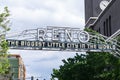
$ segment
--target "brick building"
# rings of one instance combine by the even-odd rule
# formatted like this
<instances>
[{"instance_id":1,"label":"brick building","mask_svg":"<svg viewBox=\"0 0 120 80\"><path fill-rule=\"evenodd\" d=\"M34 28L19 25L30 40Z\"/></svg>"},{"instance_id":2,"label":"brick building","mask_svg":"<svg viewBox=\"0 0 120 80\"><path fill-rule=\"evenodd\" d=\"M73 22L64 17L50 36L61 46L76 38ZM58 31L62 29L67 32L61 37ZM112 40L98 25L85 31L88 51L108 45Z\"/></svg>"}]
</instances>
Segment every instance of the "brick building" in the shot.
<instances>
[{"instance_id":1,"label":"brick building","mask_svg":"<svg viewBox=\"0 0 120 80\"><path fill-rule=\"evenodd\" d=\"M26 74L26 70L23 62L21 56L16 54L11 54L13 55L8 56L8 59L10 63L11 67L11 70L10 68L12 75L12 80L25 80Z\"/></svg>"}]
</instances>

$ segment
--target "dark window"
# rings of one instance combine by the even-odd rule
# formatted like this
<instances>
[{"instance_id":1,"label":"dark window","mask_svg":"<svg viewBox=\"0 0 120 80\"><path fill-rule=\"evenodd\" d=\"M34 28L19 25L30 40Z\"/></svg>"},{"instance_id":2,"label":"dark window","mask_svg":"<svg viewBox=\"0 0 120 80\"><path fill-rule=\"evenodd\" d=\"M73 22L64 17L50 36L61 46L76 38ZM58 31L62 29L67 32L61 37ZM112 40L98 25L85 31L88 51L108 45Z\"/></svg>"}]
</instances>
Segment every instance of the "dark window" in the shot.
<instances>
[{"instance_id":1,"label":"dark window","mask_svg":"<svg viewBox=\"0 0 120 80\"><path fill-rule=\"evenodd\" d=\"M101 32L100 27L98 31L100 34Z\"/></svg>"},{"instance_id":2,"label":"dark window","mask_svg":"<svg viewBox=\"0 0 120 80\"><path fill-rule=\"evenodd\" d=\"M111 16L109 16L109 35L110 37L112 33L111 30Z\"/></svg>"},{"instance_id":3,"label":"dark window","mask_svg":"<svg viewBox=\"0 0 120 80\"><path fill-rule=\"evenodd\" d=\"M89 27L93 30L94 30L94 26Z\"/></svg>"},{"instance_id":4,"label":"dark window","mask_svg":"<svg viewBox=\"0 0 120 80\"><path fill-rule=\"evenodd\" d=\"M104 35L107 36L111 36L112 32L111 31L111 16L110 16L104 21L103 25L104 31Z\"/></svg>"},{"instance_id":5,"label":"dark window","mask_svg":"<svg viewBox=\"0 0 120 80\"><path fill-rule=\"evenodd\" d=\"M105 20L103 24L104 28L104 34L106 37L106 27Z\"/></svg>"},{"instance_id":6,"label":"dark window","mask_svg":"<svg viewBox=\"0 0 120 80\"><path fill-rule=\"evenodd\" d=\"M110 36L107 34L109 34L109 30L108 32L109 28L108 23L108 19L106 19L106 34L107 32L106 36Z\"/></svg>"}]
</instances>

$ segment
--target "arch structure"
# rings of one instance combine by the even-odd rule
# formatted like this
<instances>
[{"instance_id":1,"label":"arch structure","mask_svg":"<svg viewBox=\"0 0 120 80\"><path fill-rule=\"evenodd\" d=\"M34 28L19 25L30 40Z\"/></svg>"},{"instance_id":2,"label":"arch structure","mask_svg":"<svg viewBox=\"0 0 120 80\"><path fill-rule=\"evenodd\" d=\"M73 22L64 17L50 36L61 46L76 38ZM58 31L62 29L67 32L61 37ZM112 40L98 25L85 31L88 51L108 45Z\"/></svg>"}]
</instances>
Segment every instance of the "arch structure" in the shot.
<instances>
[{"instance_id":1,"label":"arch structure","mask_svg":"<svg viewBox=\"0 0 120 80\"><path fill-rule=\"evenodd\" d=\"M80 28L61 27L54 27L50 26L46 28L41 28L35 29L25 30L22 32L15 34L10 34L10 33L6 35L6 39L10 48L13 49L20 49L37 50L41 50L58 51L67 51L84 52L113 52L114 55L119 56L120 49L119 48L120 43L117 41L116 36L113 39L113 34L111 37L107 37L97 33L88 32L81 30L80 29ZM119 36L118 33L117 36ZM119 30L118 32L120 32Z\"/></svg>"}]
</instances>

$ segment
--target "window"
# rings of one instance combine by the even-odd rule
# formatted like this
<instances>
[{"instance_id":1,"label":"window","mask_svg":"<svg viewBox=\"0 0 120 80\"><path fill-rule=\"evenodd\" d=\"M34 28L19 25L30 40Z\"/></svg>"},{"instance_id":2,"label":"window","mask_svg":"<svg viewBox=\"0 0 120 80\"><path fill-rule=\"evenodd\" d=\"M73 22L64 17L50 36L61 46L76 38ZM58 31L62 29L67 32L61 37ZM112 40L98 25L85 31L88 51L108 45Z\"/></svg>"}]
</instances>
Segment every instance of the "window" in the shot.
<instances>
[{"instance_id":1,"label":"window","mask_svg":"<svg viewBox=\"0 0 120 80\"><path fill-rule=\"evenodd\" d=\"M111 36L112 32L111 31L111 16L110 16L103 22L104 34L106 36Z\"/></svg>"},{"instance_id":2,"label":"window","mask_svg":"<svg viewBox=\"0 0 120 80\"><path fill-rule=\"evenodd\" d=\"M110 37L112 33L111 30L111 16L109 16L109 35Z\"/></svg>"},{"instance_id":3,"label":"window","mask_svg":"<svg viewBox=\"0 0 120 80\"><path fill-rule=\"evenodd\" d=\"M106 25L105 20L103 24L104 28L104 34L106 37Z\"/></svg>"},{"instance_id":4,"label":"window","mask_svg":"<svg viewBox=\"0 0 120 80\"><path fill-rule=\"evenodd\" d=\"M106 36L108 36L109 32L108 30L109 28L108 23L108 19L106 19L106 34L107 32Z\"/></svg>"},{"instance_id":5,"label":"window","mask_svg":"<svg viewBox=\"0 0 120 80\"><path fill-rule=\"evenodd\" d=\"M101 32L100 27L98 31L100 34Z\"/></svg>"}]
</instances>

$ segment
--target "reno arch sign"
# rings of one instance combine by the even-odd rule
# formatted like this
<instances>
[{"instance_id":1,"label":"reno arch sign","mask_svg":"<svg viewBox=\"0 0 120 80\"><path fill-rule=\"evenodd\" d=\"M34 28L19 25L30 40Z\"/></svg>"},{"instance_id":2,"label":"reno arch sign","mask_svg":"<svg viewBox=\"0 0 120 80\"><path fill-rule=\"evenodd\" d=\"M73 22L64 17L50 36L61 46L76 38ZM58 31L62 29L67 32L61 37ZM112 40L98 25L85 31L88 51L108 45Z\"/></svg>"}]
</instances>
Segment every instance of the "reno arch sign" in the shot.
<instances>
[{"instance_id":1,"label":"reno arch sign","mask_svg":"<svg viewBox=\"0 0 120 80\"><path fill-rule=\"evenodd\" d=\"M79 28L75 28L61 27L57 28L59 27L51 27L53 28L49 27L47 29L43 28L44 29L37 29L38 36L37 34L38 38L38 40L41 41L48 41L63 42L80 42L85 43L89 41L89 34L85 31L80 30Z\"/></svg>"},{"instance_id":2,"label":"reno arch sign","mask_svg":"<svg viewBox=\"0 0 120 80\"><path fill-rule=\"evenodd\" d=\"M78 28L59 27L46 27L48 28L44 28L36 29L36 33L35 40L20 40L22 39L17 40L11 39L7 39L9 47L12 49L23 49L40 50L47 50L64 51L76 51L80 52L82 51L86 52L86 51L90 52L94 51L95 52L110 52L116 49L116 45L115 47L114 43L110 44L107 43L106 45L104 42L104 44L100 42L99 37L91 36L88 32L81 30Z\"/></svg>"}]
</instances>

